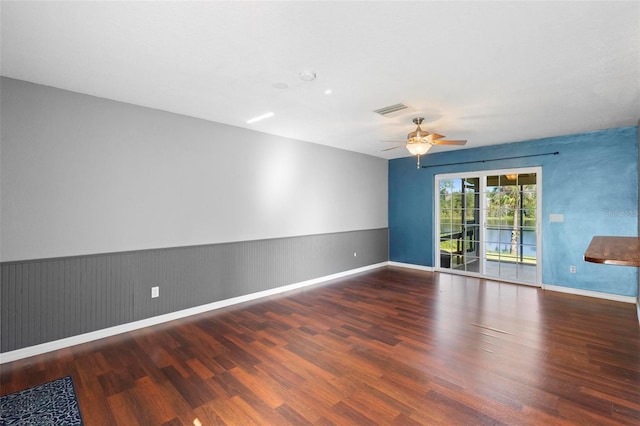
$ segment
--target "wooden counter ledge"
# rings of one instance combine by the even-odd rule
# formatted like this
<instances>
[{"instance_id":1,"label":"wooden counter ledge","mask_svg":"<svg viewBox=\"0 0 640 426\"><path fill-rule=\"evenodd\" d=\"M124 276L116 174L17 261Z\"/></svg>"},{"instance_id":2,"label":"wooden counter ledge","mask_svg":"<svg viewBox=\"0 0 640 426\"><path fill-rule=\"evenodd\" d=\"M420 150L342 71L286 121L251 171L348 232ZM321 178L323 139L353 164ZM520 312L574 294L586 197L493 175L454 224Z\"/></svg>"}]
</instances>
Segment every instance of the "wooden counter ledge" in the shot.
<instances>
[{"instance_id":1,"label":"wooden counter ledge","mask_svg":"<svg viewBox=\"0 0 640 426\"><path fill-rule=\"evenodd\" d=\"M640 267L640 237L596 236L594 236L584 255L584 260L590 262L615 265Z\"/></svg>"}]
</instances>

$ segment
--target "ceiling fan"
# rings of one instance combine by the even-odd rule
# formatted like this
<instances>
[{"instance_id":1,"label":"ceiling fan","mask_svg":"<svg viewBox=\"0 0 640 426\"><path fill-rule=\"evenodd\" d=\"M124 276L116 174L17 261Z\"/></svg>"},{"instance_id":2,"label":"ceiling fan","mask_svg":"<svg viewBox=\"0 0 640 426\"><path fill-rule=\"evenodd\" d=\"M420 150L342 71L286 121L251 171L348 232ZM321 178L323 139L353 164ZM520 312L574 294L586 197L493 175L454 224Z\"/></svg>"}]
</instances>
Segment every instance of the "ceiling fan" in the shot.
<instances>
[{"instance_id":1,"label":"ceiling fan","mask_svg":"<svg viewBox=\"0 0 640 426\"><path fill-rule=\"evenodd\" d=\"M420 126L425 118L422 117L417 117L412 120L417 126L416 130L408 134L405 144L382 150L386 151L399 148L404 146L413 155L417 155L417 168L420 169L420 156L425 154L430 150L433 145L465 145L467 141L465 140L443 140L445 136L435 133L429 133L428 131L422 130ZM398 141L390 141L393 142L400 142Z\"/></svg>"}]
</instances>

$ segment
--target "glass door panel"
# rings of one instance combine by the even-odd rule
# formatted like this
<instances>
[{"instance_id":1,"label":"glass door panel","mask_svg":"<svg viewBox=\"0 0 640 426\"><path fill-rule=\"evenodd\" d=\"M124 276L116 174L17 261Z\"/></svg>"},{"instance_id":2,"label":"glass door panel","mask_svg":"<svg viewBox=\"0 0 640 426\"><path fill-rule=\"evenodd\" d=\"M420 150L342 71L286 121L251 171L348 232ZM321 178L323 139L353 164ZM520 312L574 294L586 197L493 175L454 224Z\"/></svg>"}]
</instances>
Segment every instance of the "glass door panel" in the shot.
<instances>
[{"instance_id":1,"label":"glass door panel","mask_svg":"<svg viewBox=\"0 0 640 426\"><path fill-rule=\"evenodd\" d=\"M441 268L453 269L463 271L479 271L480 255L480 211L479 207L480 197L479 178L455 178L453 179L440 179L438 184L439 192L439 209L438 213L439 235L439 264Z\"/></svg>"},{"instance_id":2,"label":"glass door panel","mask_svg":"<svg viewBox=\"0 0 640 426\"><path fill-rule=\"evenodd\" d=\"M508 173L486 176L486 188L484 192L485 202L485 248L483 262L486 275L508 280L529 283L537 283L537 190L536 186L537 178L536 173Z\"/></svg>"},{"instance_id":3,"label":"glass door panel","mask_svg":"<svg viewBox=\"0 0 640 426\"><path fill-rule=\"evenodd\" d=\"M441 176L436 177L439 193L437 200L437 216L436 220L439 231L439 240L436 247L439 252L439 260L435 263L439 268L464 273L471 273L513 281L536 284L538 280L538 189L537 184L539 169L534 169L478 173L476 176L468 174Z\"/></svg>"},{"instance_id":4,"label":"glass door panel","mask_svg":"<svg viewBox=\"0 0 640 426\"><path fill-rule=\"evenodd\" d=\"M455 268L457 264L458 241L456 236L460 231L462 195L462 179L446 179L439 182L440 203L439 208L439 240L440 266L444 268Z\"/></svg>"}]
</instances>

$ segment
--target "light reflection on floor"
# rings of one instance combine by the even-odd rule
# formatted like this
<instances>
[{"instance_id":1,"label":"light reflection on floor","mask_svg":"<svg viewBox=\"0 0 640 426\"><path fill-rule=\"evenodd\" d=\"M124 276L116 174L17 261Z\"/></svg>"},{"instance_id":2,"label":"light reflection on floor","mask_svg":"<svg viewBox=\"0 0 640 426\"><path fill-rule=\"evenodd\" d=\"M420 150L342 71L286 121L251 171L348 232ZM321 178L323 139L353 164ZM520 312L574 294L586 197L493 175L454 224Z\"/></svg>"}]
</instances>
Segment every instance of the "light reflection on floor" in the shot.
<instances>
[{"instance_id":1,"label":"light reflection on floor","mask_svg":"<svg viewBox=\"0 0 640 426\"><path fill-rule=\"evenodd\" d=\"M456 364L462 362L451 354L475 352L474 366L460 365L459 371L466 371L466 375L448 378L453 382L464 388L468 383L483 383L489 372L494 372L502 366L525 362L532 378L536 376L541 359L546 353L543 315L540 310L539 299L543 290L533 287L439 272L437 280L439 295L434 307L435 311L433 351L447 367L457 372ZM508 381L505 377L505 386L509 385Z\"/></svg>"}]
</instances>

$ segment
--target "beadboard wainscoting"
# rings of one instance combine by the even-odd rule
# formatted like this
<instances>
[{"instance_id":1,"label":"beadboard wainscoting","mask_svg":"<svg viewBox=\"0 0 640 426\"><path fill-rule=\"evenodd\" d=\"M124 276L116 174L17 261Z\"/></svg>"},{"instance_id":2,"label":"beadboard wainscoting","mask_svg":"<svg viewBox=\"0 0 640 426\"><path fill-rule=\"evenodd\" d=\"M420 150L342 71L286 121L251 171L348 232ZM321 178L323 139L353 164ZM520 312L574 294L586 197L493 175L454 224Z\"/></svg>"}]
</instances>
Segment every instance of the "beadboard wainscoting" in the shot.
<instances>
[{"instance_id":1,"label":"beadboard wainscoting","mask_svg":"<svg viewBox=\"0 0 640 426\"><path fill-rule=\"evenodd\" d=\"M55 258L0 263L1 273L0 305L1 311L1 353L20 349L191 308L274 289L388 261L388 228L241 242ZM151 298L151 287L159 286L159 297Z\"/></svg>"}]
</instances>

